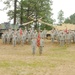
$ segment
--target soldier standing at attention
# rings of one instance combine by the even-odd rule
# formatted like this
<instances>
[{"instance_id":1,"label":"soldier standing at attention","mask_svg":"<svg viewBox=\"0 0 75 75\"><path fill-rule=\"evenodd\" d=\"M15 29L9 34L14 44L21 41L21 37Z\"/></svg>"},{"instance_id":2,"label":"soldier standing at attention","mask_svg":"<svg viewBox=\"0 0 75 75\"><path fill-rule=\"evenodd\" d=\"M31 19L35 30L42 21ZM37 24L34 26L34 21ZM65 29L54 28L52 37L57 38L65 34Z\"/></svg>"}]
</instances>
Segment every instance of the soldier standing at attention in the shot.
<instances>
[{"instance_id":1,"label":"soldier standing at attention","mask_svg":"<svg viewBox=\"0 0 75 75\"><path fill-rule=\"evenodd\" d=\"M12 40L13 45L15 48L17 41L17 37L16 32L14 32Z\"/></svg>"},{"instance_id":2,"label":"soldier standing at attention","mask_svg":"<svg viewBox=\"0 0 75 75\"><path fill-rule=\"evenodd\" d=\"M64 46L65 42L65 36L63 32L60 34L60 46Z\"/></svg>"},{"instance_id":3,"label":"soldier standing at attention","mask_svg":"<svg viewBox=\"0 0 75 75\"><path fill-rule=\"evenodd\" d=\"M51 35L51 42L54 43L54 32L52 30Z\"/></svg>"},{"instance_id":4,"label":"soldier standing at attention","mask_svg":"<svg viewBox=\"0 0 75 75\"><path fill-rule=\"evenodd\" d=\"M69 31L67 34L66 40L67 38L67 44L70 44L71 42L71 33Z\"/></svg>"},{"instance_id":5,"label":"soldier standing at attention","mask_svg":"<svg viewBox=\"0 0 75 75\"><path fill-rule=\"evenodd\" d=\"M43 38L40 38L40 42L39 51L40 56L41 55L43 50L44 45L44 41Z\"/></svg>"},{"instance_id":6,"label":"soldier standing at attention","mask_svg":"<svg viewBox=\"0 0 75 75\"><path fill-rule=\"evenodd\" d=\"M44 43L43 36L42 38L40 33L41 33L39 30L37 40L37 45L39 49L39 53L41 56L43 48L44 47Z\"/></svg>"},{"instance_id":7,"label":"soldier standing at attention","mask_svg":"<svg viewBox=\"0 0 75 75\"><path fill-rule=\"evenodd\" d=\"M2 36L1 36L3 44L5 44L5 32L3 32Z\"/></svg>"},{"instance_id":8,"label":"soldier standing at attention","mask_svg":"<svg viewBox=\"0 0 75 75\"><path fill-rule=\"evenodd\" d=\"M73 41L75 44L75 30L73 33Z\"/></svg>"},{"instance_id":9,"label":"soldier standing at attention","mask_svg":"<svg viewBox=\"0 0 75 75\"><path fill-rule=\"evenodd\" d=\"M19 30L20 36L22 36L23 32L21 28Z\"/></svg>"},{"instance_id":10,"label":"soldier standing at attention","mask_svg":"<svg viewBox=\"0 0 75 75\"><path fill-rule=\"evenodd\" d=\"M31 35L29 30L28 35L28 42L30 45L31 39Z\"/></svg>"},{"instance_id":11,"label":"soldier standing at attention","mask_svg":"<svg viewBox=\"0 0 75 75\"><path fill-rule=\"evenodd\" d=\"M44 28L43 32L43 36L45 40L46 38L47 31L46 28Z\"/></svg>"},{"instance_id":12,"label":"soldier standing at attention","mask_svg":"<svg viewBox=\"0 0 75 75\"><path fill-rule=\"evenodd\" d=\"M37 46L37 41L35 37L33 37L31 41L32 49L32 54L35 55L35 51Z\"/></svg>"}]
</instances>

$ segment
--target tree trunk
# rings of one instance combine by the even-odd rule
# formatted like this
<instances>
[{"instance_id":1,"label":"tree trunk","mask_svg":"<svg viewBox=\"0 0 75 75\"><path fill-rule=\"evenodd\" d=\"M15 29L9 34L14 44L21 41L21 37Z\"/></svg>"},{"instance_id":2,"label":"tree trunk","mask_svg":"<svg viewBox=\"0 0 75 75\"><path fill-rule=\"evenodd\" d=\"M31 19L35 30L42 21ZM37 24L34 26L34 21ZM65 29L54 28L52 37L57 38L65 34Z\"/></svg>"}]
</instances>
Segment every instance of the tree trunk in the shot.
<instances>
[{"instance_id":1,"label":"tree trunk","mask_svg":"<svg viewBox=\"0 0 75 75\"><path fill-rule=\"evenodd\" d=\"M20 21L21 26L23 22L23 11L22 0L21 1L21 10Z\"/></svg>"},{"instance_id":2,"label":"tree trunk","mask_svg":"<svg viewBox=\"0 0 75 75\"><path fill-rule=\"evenodd\" d=\"M16 23L16 12L17 4L17 0L14 0L14 26Z\"/></svg>"},{"instance_id":3,"label":"tree trunk","mask_svg":"<svg viewBox=\"0 0 75 75\"><path fill-rule=\"evenodd\" d=\"M27 14L27 22L29 22L29 18L28 20L29 14L29 7L28 5ZM27 25L27 31L29 29L29 25Z\"/></svg>"}]
</instances>

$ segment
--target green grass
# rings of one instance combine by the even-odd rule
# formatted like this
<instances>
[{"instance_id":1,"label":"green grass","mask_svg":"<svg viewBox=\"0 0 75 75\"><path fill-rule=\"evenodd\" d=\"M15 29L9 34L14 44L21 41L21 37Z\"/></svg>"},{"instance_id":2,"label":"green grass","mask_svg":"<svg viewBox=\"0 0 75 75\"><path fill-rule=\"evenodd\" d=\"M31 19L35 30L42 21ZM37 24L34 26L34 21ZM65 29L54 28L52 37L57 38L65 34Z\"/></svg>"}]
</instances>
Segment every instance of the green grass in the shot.
<instances>
[{"instance_id":1,"label":"green grass","mask_svg":"<svg viewBox=\"0 0 75 75\"><path fill-rule=\"evenodd\" d=\"M74 45L73 48L72 50L71 46L65 46L61 47L57 45L51 46L49 48L49 45L45 47L44 46L43 54L41 56L37 53L39 53L37 49L36 53L34 57L31 53L30 46L27 47L27 49L25 49L25 46L21 46L17 48L17 47L7 46L6 44L5 48L1 46L0 53L0 75L62 75L60 72L60 69L64 74L63 75L73 75L68 72L70 71L71 73L71 69L74 70L75 66L74 68L75 64L75 51L73 49L75 49ZM63 71L63 70L67 70L64 72ZM74 72L75 74L75 71Z\"/></svg>"}]
</instances>

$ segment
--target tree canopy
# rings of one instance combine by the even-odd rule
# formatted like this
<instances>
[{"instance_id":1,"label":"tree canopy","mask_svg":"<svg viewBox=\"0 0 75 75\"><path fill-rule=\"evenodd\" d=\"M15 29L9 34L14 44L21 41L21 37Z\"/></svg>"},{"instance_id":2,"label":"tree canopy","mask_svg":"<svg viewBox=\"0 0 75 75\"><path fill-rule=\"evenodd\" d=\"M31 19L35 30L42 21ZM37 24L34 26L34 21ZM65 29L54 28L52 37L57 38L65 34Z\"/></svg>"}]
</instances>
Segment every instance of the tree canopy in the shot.
<instances>
[{"instance_id":1,"label":"tree canopy","mask_svg":"<svg viewBox=\"0 0 75 75\"><path fill-rule=\"evenodd\" d=\"M70 16L70 17L65 19L64 23L66 23L75 24L75 13L71 15Z\"/></svg>"},{"instance_id":2,"label":"tree canopy","mask_svg":"<svg viewBox=\"0 0 75 75\"><path fill-rule=\"evenodd\" d=\"M10 0L12 1L8 0L5 0L4 3L4 5L5 3L7 7L6 8L6 9L12 7L14 7L14 10L12 9L7 12L7 16L8 15L10 20L14 19L14 24L16 24L16 19L19 19L20 20L20 24L30 21L34 19L36 19L36 21L38 20L37 19L42 17L42 20L45 22L47 22L51 24L53 23L53 21L51 17L52 15L52 11L51 13L52 9L51 7L52 3L52 0ZM36 27L37 26L37 22L34 23L36 23Z\"/></svg>"},{"instance_id":3,"label":"tree canopy","mask_svg":"<svg viewBox=\"0 0 75 75\"><path fill-rule=\"evenodd\" d=\"M58 16L59 24L62 24L64 20L64 13L61 9L58 13Z\"/></svg>"}]
</instances>

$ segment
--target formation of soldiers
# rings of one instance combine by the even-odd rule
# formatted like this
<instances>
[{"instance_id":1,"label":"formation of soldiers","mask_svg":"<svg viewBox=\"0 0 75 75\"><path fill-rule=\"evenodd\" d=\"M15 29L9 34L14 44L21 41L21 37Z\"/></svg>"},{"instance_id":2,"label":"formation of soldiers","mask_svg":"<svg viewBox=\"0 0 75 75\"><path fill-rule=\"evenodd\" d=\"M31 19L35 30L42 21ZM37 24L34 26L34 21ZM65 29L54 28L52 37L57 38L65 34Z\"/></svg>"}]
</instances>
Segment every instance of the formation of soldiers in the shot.
<instances>
[{"instance_id":1,"label":"formation of soldiers","mask_svg":"<svg viewBox=\"0 0 75 75\"><path fill-rule=\"evenodd\" d=\"M62 45L73 43L71 42L75 43L75 31L69 30L63 30L61 31L53 29L52 31L51 29L51 41L52 43L55 42L56 39L57 41L60 45L60 46L64 46Z\"/></svg>"},{"instance_id":2,"label":"formation of soldiers","mask_svg":"<svg viewBox=\"0 0 75 75\"><path fill-rule=\"evenodd\" d=\"M14 47L15 46L17 45L15 44L20 44L24 45L26 42L31 43L31 39L33 38L37 38L38 34L39 33L35 30L34 30L30 28L27 32L27 29L23 30L22 29L22 34L20 33L21 27L19 30L15 30L9 29L9 30L4 32L2 35L2 40L3 44L8 44L12 43ZM70 44L71 42L75 43L75 31L70 30L64 31L65 30L60 31L55 29L52 29L50 34L51 36L51 42L54 43L56 39L57 41L61 46L65 44ZM40 31L40 37L42 38L46 38L46 34L47 32L45 28L43 31Z\"/></svg>"},{"instance_id":3,"label":"formation of soldiers","mask_svg":"<svg viewBox=\"0 0 75 75\"><path fill-rule=\"evenodd\" d=\"M30 28L27 32L27 29L23 30L22 29L22 34L20 34L21 27L19 30L15 30L9 29L9 30L4 32L2 35L2 40L3 44L8 44L12 43L14 47L15 46L17 45L15 44L22 44L23 45L28 42L30 45L31 41L32 38L37 38L38 34L39 33L35 30L34 30ZM55 29L52 29L50 34L51 36L51 42L54 43L56 39L58 43L62 46L66 44L70 44L71 42L75 43L75 31L70 30L64 31L65 30L60 31ZM46 34L47 32L45 28L43 31L40 31L40 37L42 38L46 38Z\"/></svg>"},{"instance_id":4,"label":"formation of soldiers","mask_svg":"<svg viewBox=\"0 0 75 75\"><path fill-rule=\"evenodd\" d=\"M40 32L38 33L37 31L30 28L29 30L25 29L26 30L22 30L21 28L18 30L14 30L10 29L6 31L2 34L2 40L3 44L11 44L15 47L17 44L21 44L24 45L26 43L31 44L32 48L32 53L34 56L36 49L37 45L37 41L38 35L40 33L40 40L39 53L41 56L44 45L44 38L46 38L46 37L47 32L45 28L42 32L40 29ZM56 40L60 45L60 46L64 46L65 44L69 44L73 42L74 44L75 42L75 31L70 30L64 31L65 30L60 31L55 29L52 29L50 34L51 36L51 41L53 44Z\"/></svg>"},{"instance_id":5,"label":"formation of soldiers","mask_svg":"<svg viewBox=\"0 0 75 75\"><path fill-rule=\"evenodd\" d=\"M20 28L19 30L15 30L9 29L9 30L4 32L2 35L2 40L3 44L12 44L15 48L16 44L23 44L21 45L27 44L25 43L31 44L32 48L32 53L34 56L37 46L37 44L39 42L40 43L39 46L39 53L41 56L44 45L44 40L42 39L46 38L46 29L45 29L42 31L37 32L36 30L30 29L28 31L26 30L27 29L23 30ZM39 34L40 32L40 41L36 42L38 41L37 40Z\"/></svg>"},{"instance_id":6,"label":"formation of soldiers","mask_svg":"<svg viewBox=\"0 0 75 75\"><path fill-rule=\"evenodd\" d=\"M15 30L9 29L9 30L4 32L2 35L2 40L3 44L13 44L13 46L16 46L16 44L20 44L24 45L25 43L29 43L30 45L32 38L37 38L38 34L39 33L35 30L34 30L30 28L27 32L27 29L23 30L20 28L19 30ZM42 38L46 38L46 30L44 28L44 30L40 32L40 37Z\"/></svg>"}]
</instances>

